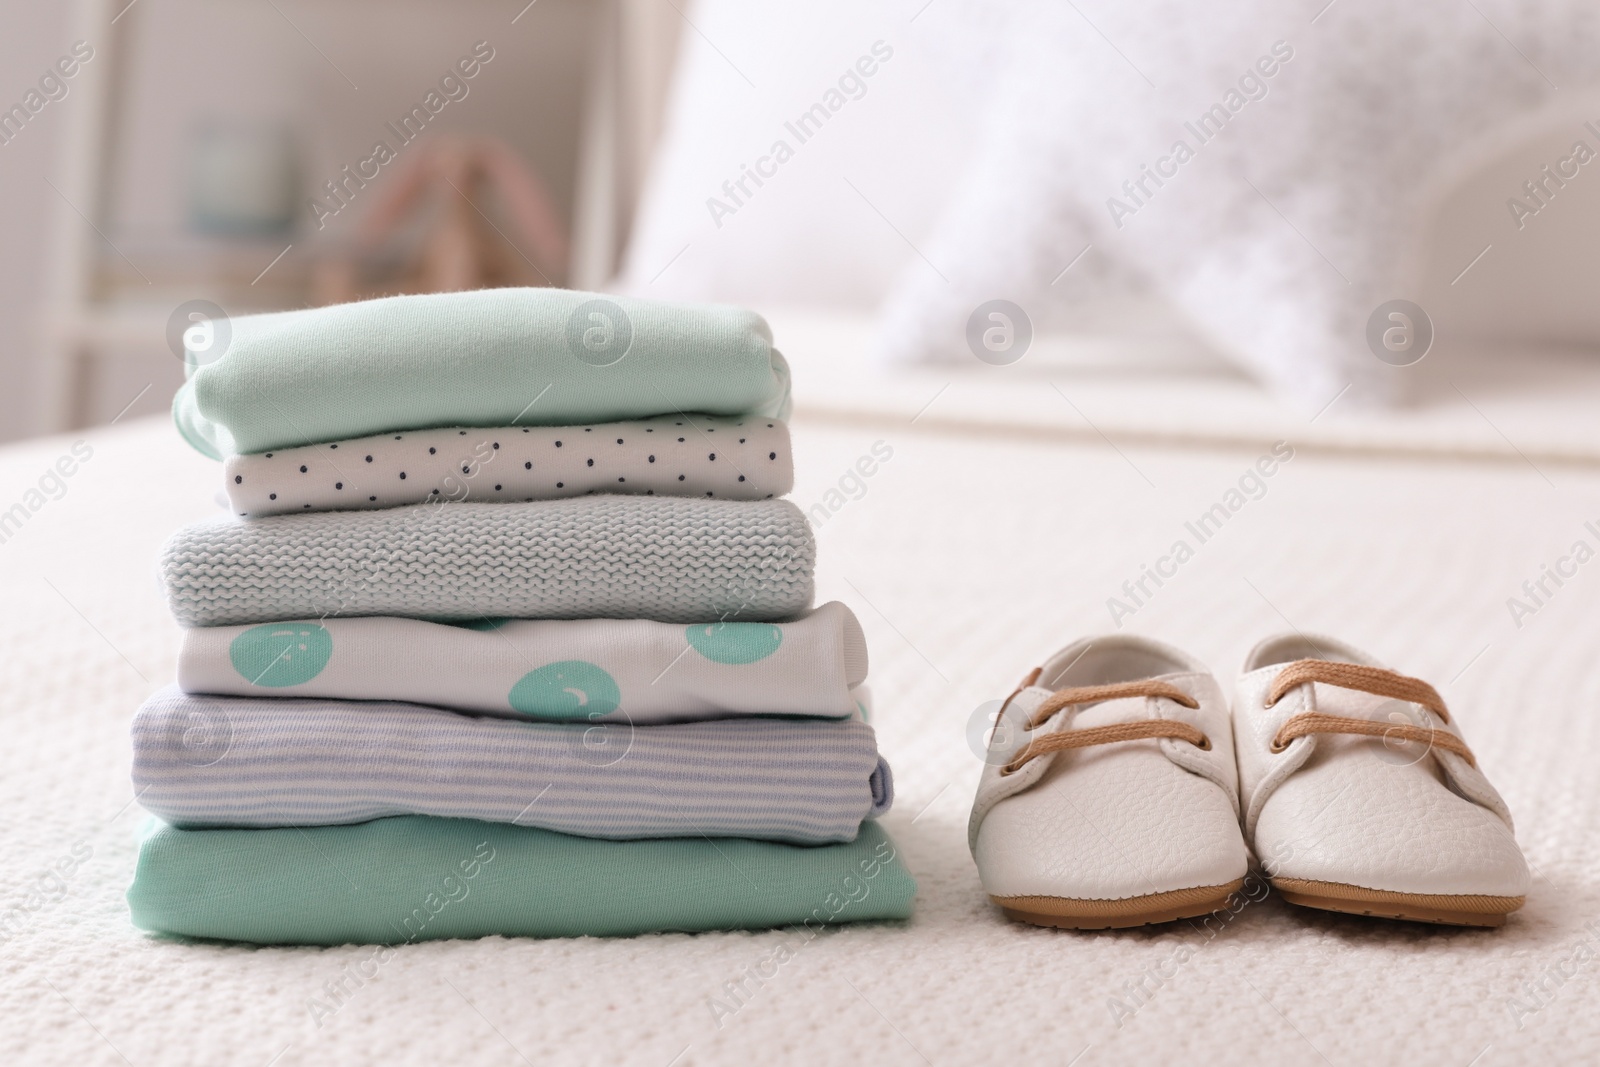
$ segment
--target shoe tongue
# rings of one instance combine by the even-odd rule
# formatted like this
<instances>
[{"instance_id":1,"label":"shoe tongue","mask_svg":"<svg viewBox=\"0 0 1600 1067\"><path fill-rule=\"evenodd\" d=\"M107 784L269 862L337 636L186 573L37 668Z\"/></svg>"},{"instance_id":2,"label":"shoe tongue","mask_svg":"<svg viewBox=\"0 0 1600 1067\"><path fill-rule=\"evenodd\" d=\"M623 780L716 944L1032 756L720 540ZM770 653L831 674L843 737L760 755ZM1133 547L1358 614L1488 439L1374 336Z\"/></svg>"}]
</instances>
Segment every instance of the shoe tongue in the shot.
<instances>
[{"instance_id":1,"label":"shoe tongue","mask_svg":"<svg viewBox=\"0 0 1600 1067\"><path fill-rule=\"evenodd\" d=\"M1395 722L1413 722L1418 725L1426 725L1426 718L1415 706L1396 699L1318 683L1315 687L1315 709L1318 713L1365 719L1390 720L1392 712Z\"/></svg>"},{"instance_id":2,"label":"shoe tongue","mask_svg":"<svg viewBox=\"0 0 1600 1067\"><path fill-rule=\"evenodd\" d=\"M1318 683L1315 687L1314 709L1316 713L1342 717L1362 719L1402 726L1408 725L1428 729L1436 728L1437 724L1426 710L1417 705L1398 699Z\"/></svg>"},{"instance_id":3,"label":"shoe tongue","mask_svg":"<svg viewBox=\"0 0 1600 1067\"><path fill-rule=\"evenodd\" d=\"M1052 719L1051 729L1072 728L1086 728L1149 719L1148 696L1132 696L1103 701L1064 710ZM1024 707L1029 715L1054 691L1050 689L1035 686L1025 689L1018 697L1019 705L1025 694L1030 698ZM1176 671L1161 675L1153 676L1150 680L1170 682L1188 676L1190 672ZM1066 683L1056 683L1060 689L1072 685L1090 685L1104 683L1070 680Z\"/></svg>"},{"instance_id":4,"label":"shoe tongue","mask_svg":"<svg viewBox=\"0 0 1600 1067\"><path fill-rule=\"evenodd\" d=\"M1334 733L1321 735L1313 762L1323 762L1355 754L1377 759L1399 771L1425 774L1443 783L1446 776L1436 760L1430 759L1427 744L1393 737L1377 737ZM1317 683L1314 697L1315 713L1427 729L1442 729L1424 708L1398 699Z\"/></svg>"},{"instance_id":5,"label":"shoe tongue","mask_svg":"<svg viewBox=\"0 0 1600 1067\"><path fill-rule=\"evenodd\" d=\"M1109 700L1082 708L1071 715L1070 728L1081 729L1144 720L1150 717L1147 697L1139 696Z\"/></svg>"}]
</instances>

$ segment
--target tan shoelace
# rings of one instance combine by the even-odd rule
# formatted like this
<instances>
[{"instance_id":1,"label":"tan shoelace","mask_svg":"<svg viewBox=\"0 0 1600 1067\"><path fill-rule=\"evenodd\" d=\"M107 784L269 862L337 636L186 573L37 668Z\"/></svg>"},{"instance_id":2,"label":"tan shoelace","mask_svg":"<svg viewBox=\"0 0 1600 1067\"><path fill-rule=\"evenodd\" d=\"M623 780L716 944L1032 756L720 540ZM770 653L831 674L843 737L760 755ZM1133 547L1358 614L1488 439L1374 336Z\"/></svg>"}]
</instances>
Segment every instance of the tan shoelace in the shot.
<instances>
[{"instance_id":1,"label":"tan shoelace","mask_svg":"<svg viewBox=\"0 0 1600 1067\"><path fill-rule=\"evenodd\" d=\"M1054 752L1125 741L1158 738L1172 738L1189 742L1204 750L1212 748L1205 733L1190 724L1174 720L1152 719L1077 730L1068 730L1033 739L1000 770L1002 777L1014 773L1034 758ZM1136 696L1165 698L1191 709L1199 707L1195 699L1169 683L1151 679L1105 685L1063 688L1052 693L1029 718L1028 729L1035 729L1064 709L1078 705ZM1035 669L1002 707L1001 714L1016 694L1037 680L1039 670Z\"/></svg>"},{"instance_id":2,"label":"tan shoelace","mask_svg":"<svg viewBox=\"0 0 1600 1067\"><path fill-rule=\"evenodd\" d=\"M1290 690L1300 685L1316 682L1419 704L1438 715L1442 722L1450 722L1449 714L1439 693L1425 681L1381 668L1313 659L1304 659L1289 664L1274 679L1265 706L1270 708ZM1475 767L1475 758L1464 742L1453 733L1428 727L1314 713L1302 713L1286 721L1274 738L1271 747L1274 752L1283 752L1290 742L1300 737L1323 733L1350 734L1415 741L1455 753Z\"/></svg>"}]
</instances>

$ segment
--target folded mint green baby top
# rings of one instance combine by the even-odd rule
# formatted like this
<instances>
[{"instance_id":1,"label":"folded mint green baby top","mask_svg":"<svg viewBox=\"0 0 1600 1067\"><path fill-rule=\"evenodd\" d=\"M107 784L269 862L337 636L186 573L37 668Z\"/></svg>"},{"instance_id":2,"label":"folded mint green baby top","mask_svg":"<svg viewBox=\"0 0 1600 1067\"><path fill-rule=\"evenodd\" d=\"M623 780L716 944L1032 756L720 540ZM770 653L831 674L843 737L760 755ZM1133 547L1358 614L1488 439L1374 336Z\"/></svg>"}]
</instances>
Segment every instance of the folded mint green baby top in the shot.
<instances>
[{"instance_id":1,"label":"folded mint green baby top","mask_svg":"<svg viewBox=\"0 0 1600 1067\"><path fill-rule=\"evenodd\" d=\"M163 825L142 842L134 883L127 894L135 926L151 931L202 938L270 944L400 943L434 939L490 936L630 936L648 932L750 929L803 924L813 930L845 922L907 918L916 888L888 836L875 822L866 822L853 843L807 847L730 838L692 838L616 841L582 838L529 827L425 816L404 816L345 826L243 830L180 830Z\"/></svg>"},{"instance_id":2,"label":"folded mint green baby top","mask_svg":"<svg viewBox=\"0 0 1600 1067\"><path fill-rule=\"evenodd\" d=\"M216 458L392 431L447 426L568 425L690 412L785 417L789 406L789 371L762 317L738 308L686 305L550 288L504 288L468 292L402 296L320 308L238 317L216 326L211 343L217 351L189 354L189 377L174 399L174 418L182 435L203 454Z\"/></svg>"}]
</instances>

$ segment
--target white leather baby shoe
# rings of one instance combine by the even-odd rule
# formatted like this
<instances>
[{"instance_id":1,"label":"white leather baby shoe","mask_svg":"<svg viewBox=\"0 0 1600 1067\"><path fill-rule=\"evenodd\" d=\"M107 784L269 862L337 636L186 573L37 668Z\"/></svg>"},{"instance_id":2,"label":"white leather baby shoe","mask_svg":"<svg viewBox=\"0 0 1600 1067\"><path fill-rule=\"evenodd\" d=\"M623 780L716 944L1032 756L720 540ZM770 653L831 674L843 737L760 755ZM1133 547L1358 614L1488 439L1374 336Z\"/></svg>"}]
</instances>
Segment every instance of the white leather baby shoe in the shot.
<instances>
[{"instance_id":1,"label":"white leather baby shoe","mask_svg":"<svg viewBox=\"0 0 1600 1067\"><path fill-rule=\"evenodd\" d=\"M1243 883L1249 860L1239 829L1237 782L1228 712L1218 684L1206 667L1176 649L1131 635L1084 640L1062 650L1029 675L1003 706L991 738L969 825L969 842L987 894L1012 919L1043 925L1084 929L1135 926L1206 914L1222 906Z\"/></svg>"},{"instance_id":2,"label":"white leather baby shoe","mask_svg":"<svg viewBox=\"0 0 1600 1067\"><path fill-rule=\"evenodd\" d=\"M1246 836L1271 881L1290 903L1335 911L1466 926L1498 926L1523 903L1531 881L1505 803L1480 770L1437 692L1428 683L1384 669L1356 649L1328 638L1286 634L1263 641L1249 654L1235 692L1234 726Z\"/></svg>"}]
</instances>

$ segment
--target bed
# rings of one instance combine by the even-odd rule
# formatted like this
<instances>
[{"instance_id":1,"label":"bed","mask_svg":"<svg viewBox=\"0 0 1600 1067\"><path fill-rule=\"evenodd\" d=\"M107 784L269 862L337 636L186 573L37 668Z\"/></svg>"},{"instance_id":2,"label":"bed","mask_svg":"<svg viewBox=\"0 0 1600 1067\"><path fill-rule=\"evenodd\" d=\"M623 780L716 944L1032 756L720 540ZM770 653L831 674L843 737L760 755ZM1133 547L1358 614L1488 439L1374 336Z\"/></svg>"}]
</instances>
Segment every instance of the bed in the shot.
<instances>
[{"instance_id":1,"label":"bed","mask_svg":"<svg viewBox=\"0 0 1600 1067\"><path fill-rule=\"evenodd\" d=\"M885 822L921 887L912 921L844 929L806 943L796 931L540 941L493 938L398 947L258 948L159 941L131 928L123 899L143 816L129 783L128 721L144 696L173 677L178 634L156 585L153 558L172 528L216 511L217 467L187 450L164 420L130 422L0 449L0 511L25 504L0 545L4 674L6 832L0 842L1 1061L90 1064L545 1063L990 1063L1307 1062L1465 1065L1584 1059L1600 1045L1589 974L1600 937L1600 849L1595 838L1600 564L1582 568L1532 613L1512 614L1507 602L1579 538L1599 545L1600 439L1591 415L1600 377L1582 361L1519 362L1514 389L1493 384L1502 364L1445 368L1452 388L1412 417L1293 413L1226 374L1137 379L1024 362L1012 378L932 370L882 380L850 370L849 323L774 315L775 331L797 369L796 502L814 518L820 549L819 597L850 603L868 631L879 743L896 771L898 801ZM1273 897L1246 907L1211 936L1186 923L1122 932L1074 933L1011 925L984 898L964 838L987 703L1006 694L1026 669L1074 637L1114 628L1107 602L1278 439L1292 443L1295 458L1122 627L1179 644L1212 663L1227 688L1244 651L1262 635L1290 628L1335 633L1438 685L1511 810L1536 878L1527 906L1498 931L1437 929L1298 910ZM1195 951L1181 968L1169 965L1180 943Z\"/></svg>"}]
</instances>

